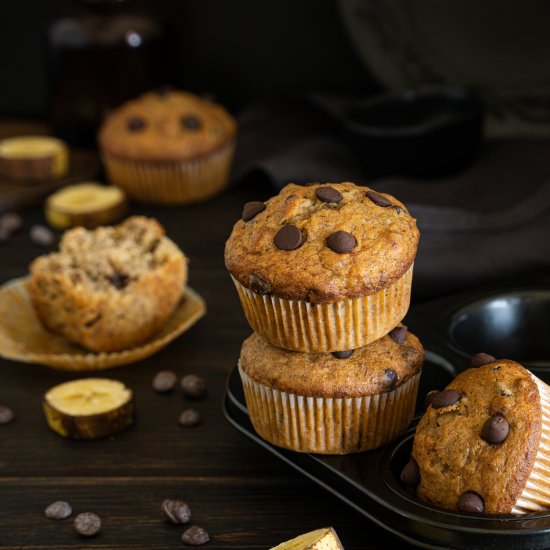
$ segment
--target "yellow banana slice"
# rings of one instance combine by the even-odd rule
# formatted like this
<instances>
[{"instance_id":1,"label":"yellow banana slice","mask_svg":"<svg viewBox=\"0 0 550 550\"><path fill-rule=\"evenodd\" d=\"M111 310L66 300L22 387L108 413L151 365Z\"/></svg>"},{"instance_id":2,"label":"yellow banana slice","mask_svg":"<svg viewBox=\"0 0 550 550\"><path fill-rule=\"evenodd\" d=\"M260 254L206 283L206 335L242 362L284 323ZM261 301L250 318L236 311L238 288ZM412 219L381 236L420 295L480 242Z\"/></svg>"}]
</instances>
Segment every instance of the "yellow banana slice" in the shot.
<instances>
[{"instance_id":1,"label":"yellow banana slice","mask_svg":"<svg viewBox=\"0 0 550 550\"><path fill-rule=\"evenodd\" d=\"M124 215L127 209L126 198L122 190L113 186L106 186L93 182L85 182L68 186L54 193L47 199L45 209L45 216L51 226L57 229L65 229L76 226L83 226L87 228L94 228L100 225L109 224Z\"/></svg>"},{"instance_id":2,"label":"yellow banana slice","mask_svg":"<svg viewBox=\"0 0 550 550\"><path fill-rule=\"evenodd\" d=\"M336 533L333 528L327 527L303 534L291 540L282 543L271 549L272 550L343 550L343 547Z\"/></svg>"},{"instance_id":3,"label":"yellow banana slice","mask_svg":"<svg viewBox=\"0 0 550 550\"><path fill-rule=\"evenodd\" d=\"M93 378L87 378L61 384L50 389L44 396L43 407L49 427L62 436L77 439L93 439L107 436L121 431L133 423L133 410L132 391L119 381L109 379Z\"/></svg>"}]
</instances>

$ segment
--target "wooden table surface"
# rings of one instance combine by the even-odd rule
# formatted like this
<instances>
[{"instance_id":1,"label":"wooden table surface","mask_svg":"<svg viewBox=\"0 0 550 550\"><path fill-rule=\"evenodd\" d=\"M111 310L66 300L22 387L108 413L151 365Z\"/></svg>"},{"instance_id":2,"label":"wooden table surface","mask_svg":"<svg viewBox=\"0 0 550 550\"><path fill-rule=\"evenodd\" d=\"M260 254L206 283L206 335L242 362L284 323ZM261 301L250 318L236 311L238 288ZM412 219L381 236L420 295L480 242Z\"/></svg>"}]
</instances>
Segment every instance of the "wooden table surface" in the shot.
<instances>
[{"instance_id":1,"label":"wooden table surface","mask_svg":"<svg viewBox=\"0 0 550 550\"><path fill-rule=\"evenodd\" d=\"M84 375L60 372L38 365L23 364L0 359L0 403L14 409L16 421L0 428L0 548L160 548L183 547L179 539L184 528L164 522L159 511L163 498L182 498L191 506L193 522L206 528L212 536L208 548L269 548L301 533L331 524L336 529L346 549L411 548L382 529L236 431L223 417L222 402L227 375L236 363L242 341L250 332L234 289L223 263L223 245L246 200L263 200L273 192L269 187L250 185L227 191L206 203L172 208L133 206L131 212L155 216L190 258L190 285L207 300L208 313L199 323L155 356L141 362L100 373L124 382L134 390L137 410L135 425L115 437L89 442L65 440L48 429L41 408L41 398L49 387ZM203 424L195 428L179 428L178 415L189 402L177 391L170 395L159 395L151 390L151 379L159 369L172 369L180 375L193 372L206 378L210 392L207 399L193 404L203 416ZM32 259L46 251L30 241L27 231L31 224L44 221L39 206L24 212L25 226L9 243L0 243L0 283L25 275ZM69 500L75 512L94 511L104 520L101 534L93 539L81 539L74 533L71 520L56 522L43 517L46 505L58 499Z\"/></svg>"}]
</instances>

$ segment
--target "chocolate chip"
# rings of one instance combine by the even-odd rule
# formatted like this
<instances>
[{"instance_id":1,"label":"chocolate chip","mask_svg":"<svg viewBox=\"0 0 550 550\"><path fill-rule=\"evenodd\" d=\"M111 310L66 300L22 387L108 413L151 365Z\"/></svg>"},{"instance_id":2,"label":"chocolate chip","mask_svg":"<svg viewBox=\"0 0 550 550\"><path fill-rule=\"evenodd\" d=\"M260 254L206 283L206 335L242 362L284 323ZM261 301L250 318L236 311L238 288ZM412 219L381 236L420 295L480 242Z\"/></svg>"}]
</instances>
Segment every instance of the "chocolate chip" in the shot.
<instances>
[{"instance_id":1,"label":"chocolate chip","mask_svg":"<svg viewBox=\"0 0 550 550\"><path fill-rule=\"evenodd\" d=\"M486 364L492 363L497 360L491 355L484 353L478 353L471 358L470 366L473 368L477 368Z\"/></svg>"},{"instance_id":2,"label":"chocolate chip","mask_svg":"<svg viewBox=\"0 0 550 550\"><path fill-rule=\"evenodd\" d=\"M481 432L481 438L490 444L495 445L499 444L505 441L509 433L509 423L503 416L496 414L498 415L494 415L485 422Z\"/></svg>"},{"instance_id":3,"label":"chocolate chip","mask_svg":"<svg viewBox=\"0 0 550 550\"><path fill-rule=\"evenodd\" d=\"M180 414L179 419L179 424L183 427L194 427L199 425L202 420L199 412L192 408L187 408Z\"/></svg>"},{"instance_id":4,"label":"chocolate chip","mask_svg":"<svg viewBox=\"0 0 550 550\"><path fill-rule=\"evenodd\" d=\"M164 98L168 96L173 90L174 89L170 86L166 85L160 87L156 89L156 92L159 97Z\"/></svg>"},{"instance_id":5,"label":"chocolate chip","mask_svg":"<svg viewBox=\"0 0 550 550\"><path fill-rule=\"evenodd\" d=\"M152 386L155 391L161 393L167 393L171 392L174 388L177 382L177 375L173 371L167 370L162 370L157 373L154 377L152 382Z\"/></svg>"},{"instance_id":6,"label":"chocolate chip","mask_svg":"<svg viewBox=\"0 0 550 550\"><path fill-rule=\"evenodd\" d=\"M207 392L206 384L203 378L193 374L189 374L184 376L181 381L181 387L185 395L192 398L199 399L205 397Z\"/></svg>"},{"instance_id":7,"label":"chocolate chip","mask_svg":"<svg viewBox=\"0 0 550 550\"><path fill-rule=\"evenodd\" d=\"M458 391L449 389L438 392L434 397L432 401L432 408L436 409L446 407L453 405L458 402L460 398L460 394Z\"/></svg>"},{"instance_id":8,"label":"chocolate chip","mask_svg":"<svg viewBox=\"0 0 550 550\"><path fill-rule=\"evenodd\" d=\"M242 219L246 222L250 221L266 208L266 206L263 202L257 201L252 201L245 203L242 213Z\"/></svg>"},{"instance_id":9,"label":"chocolate chip","mask_svg":"<svg viewBox=\"0 0 550 550\"><path fill-rule=\"evenodd\" d=\"M144 119L142 117L134 116L136 117L131 117L127 122L127 129L133 132L137 132L142 130L146 127L146 123Z\"/></svg>"},{"instance_id":10,"label":"chocolate chip","mask_svg":"<svg viewBox=\"0 0 550 550\"><path fill-rule=\"evenodd\" d=\"M420 471L417 462L412 458L405 466L402 471L400 475L400 479L402 483L410 487L416 488L420 482Z\"/></svg>"},{"instance_id":11,"label":"chocolate chip","mask_svg":"<svg viewBox=\"0 0 550 550\"><path fill-rule=\"evenodd\" d=\"M187 503L182 500L165 499L160 506L164 517L173 524L187 524L191 519L191 512Z\"/></svg>"},{"instance_id":12,"label":"chocolate chip","mask_svg":"<svg viewBox=\"0 0 550 550\"><path fill-rule=\"evenodd\" d=\"M308 187L316 185L320 185L320 183L318 182L311 182L303 184L304 187Z\"/></svg>"},{"instance_id":13,"label":"chocolate chip","mask_svg":"<svg viewBox=\"0 0 550 550\"><path fill-rule=\"evenodd\" d=\"M101 528L101 519L97 514L89 512L81 513L75 517L73 524L75 531L81 536L86 538L96 536L99 532Z\"/></svg>"},{"instance_id":14,"label":"chocolate chip","mask_svg":"<svg viewBox=\"0 0 550 550\"><path fill-rule=\"evenodd\" d=\"M47 227L43 225L38 224L31 226L29 234L31 241L35 244L46 247L51 246L55 240L55 236L53 232Z\"/></svg>"},{"instance_id":15,"label":"chocolate chip","mask_svg":"<svg viewBox=\"0 0 550 550\"><path fill-rule=\"evenodd\" d=\"M106 278L118 291L126 287L129 281L129 276L125 274L115 272Z\"/></svg>"},{"instance_id":16,"label":"chocolate chip","mask_svg":"<svg viewBox=\"0 0 550 550\"><path fill-rule=\"evenodd\" d=\"M278 231L274 238L274 244L278 249L286 251L291 251L300 247L303 243L302 233L294 224L286 224Z\"/></svg>"},{"instance_id":17,"label":"chocolate chip","mask_svg":"<svg viewBox=\"0 0 550 550\"><path fill-rule=\"evenodd\" d=\"M266 295L271 294L272 290L271 284L266 281L262 278L254 274L252 274L250 278L249 286L252 291L258 294L262 295Z\"/></svg>"},{"instance_id":18,"label":"chocolate chip","mask_svg":"<svg viewBox=\"0 0 550 550\"><path fill-rule=\"evenodd\" d=\"M332 250L337 253L348 253L352 251L357 244L355 237L351 234L345 231L337 231L328 237L327 242L327 246Z\"/></svg>"},{"instance_id":19,"label":"chocolate chip","mask_svg":"<svg viewBox=\"0 0 550 550\"><path fill-rule=\"evenodd\" d=\"M343 198L342 194L337 190L331 187L320 187L315 190L315 194L318 199L324 202L329 203L339 203Z\"/></svg>"},{"instance_id":20,"label":"chocolate chip","mask_svg":"<svg viewBox=\"0 0 550 550\"><path fill-rule=\"evenodd\" d=\"M62 520L67 518L72 515L72 507L68 502L64 501L57 501L50 504L45 510L44 515L49 519L58 520Z\"/></svg>"},{"instance_id":21,"label":"chocolate chip","mask_svg":"<svg viewBox=\"0 0 550 550\"><path fill-rule=\"evenodd\" d=\"M475 513L482 513L484 510L484 502L481 496L474 492L469 491L464 493L460 496L458 500L457 509L462 512Z\"/></svg>"},{"instance_id":22,"label":"chocolate chip","mask_svg":"<svg viewBox=\"0 0 550 550\"><path fill-rule=\"evenodd\" d=\"M396 212L399 216L402 212L402 209L400 207L396 206L395 209Z\"/></svg>"},{"instance_id":23,"label":"chocolate chip","mask_svg":"<svg viewBox=\"0 0 550 550\"><path fill-rule=\"evenodd\" d=\"M9 407L0 405L0 426L2 426L11 423L14 419L14 413Z\"/></svg>"},{"instance_id":24,"label":"chocolate chip","mask_svg":"<svg viewBox=\"0 0 550 550\"><path fill-rule=\"evenodd\" d=\"M388 334L393 341L400 345L404 344L406 340L408 331L407 327L403 326L398 326L391 330Z\"/></svg>"},{"instance_id":25,"label":"chocolate chip","mask_svg":"<svg viewBox=\"0 0 550 550\"><path fill-rule=\"evenodd\" d=\"M191 527L184 532L181 537L181 541L186 545L198 546L207 543L210 539L208 532L203 528L195 525Z\"/></svg>"},{"instance_id":26,"label":"chocolate chip","mask_svg":"<svg viewBox=\"0 0 550 550\"><path fill-rule=\"evenodd\" d=\"M332 352L332 355L336 358L340 359L344 359L348 358L353 354L354 350L342 350L344 351L340 351Z\"/></svg>"},{"instance_id":27,"label":"chocolate chip","mask_svg":"<svg viewBox=\"0 0 550 550\"><path fill-rule=\"evenodd\" d=\"M392 206L392 202L390 201L384 196L379 193L378 193L374 191L370 190L366 192L366 196L375 204L378 206L383 207L387 207Z\"/></svg>"},{"instance_id":28,"label":"chocolate chip","mask_svg":"<svg viewBox=\"0 0 550 550\"><path fill-rule=\"evenodd\" d=\"M425 397L424 404L425 409L428 409L431 404L432 404L433 400L435 397L439 392L439 390L432 390L427 393Z\"/></svg>"},{"instance_id":29,"label":"chocolate chip","mask_svg":"<svg viewBox=\"0 0 550 550\"><path fill-rule=\"evenodd\" d=\"M390 368L384 370L382 381L385 387L388 391L394 389L396 385L398 380L398 376L396 372L392 369L388 369Z\"/></svg>"},{"instance_id":30,"label":"chocolate chip","mask_svg":"<svg viewBox=\"0 0 550 550\"><path fill-rule=\"evenodd\" d=\"M182 127L188 130L195 131L199 130L202 126L202 121L198 117L194 115L189 114L181 117L180 120Z\"/></svg>"}]
</instances>

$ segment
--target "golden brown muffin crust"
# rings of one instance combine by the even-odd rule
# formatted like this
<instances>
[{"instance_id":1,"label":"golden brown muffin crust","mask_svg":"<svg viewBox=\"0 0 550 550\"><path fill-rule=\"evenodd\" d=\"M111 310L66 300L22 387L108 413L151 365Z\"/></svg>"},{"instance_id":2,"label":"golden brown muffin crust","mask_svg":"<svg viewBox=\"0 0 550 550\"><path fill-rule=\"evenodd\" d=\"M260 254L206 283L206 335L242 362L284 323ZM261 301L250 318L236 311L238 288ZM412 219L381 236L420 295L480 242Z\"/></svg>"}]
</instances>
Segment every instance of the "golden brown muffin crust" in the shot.
<instances>
[{"instance_id":1,"label":"golden brown muffin crust","mask_svg":"<svg viewBox=\"0 0 550 550\"><path fill-rule=\"evenodd\" d=\"M243 344L240 359L240 366L248 376L256 381L275 389L304 396L321 397L361 397L391 391L419 372L424 358L424 350L417 337L409 332L404 344L398 344L390 337L386 336L366 346L356 349L349 358L340 359L329 353L304 353L283 350L272 345L264 338L254 332Z\"/></svg>"},{"instance_id":2,"label":"golden brown muffin crust","mask_svg":"<svg viewBox=\"0 0 550 550\"><path fill-rule=\"evenodd\" d=\"M163 94L151 92L126 103L112 113L105 121L100 129L98 138L100 147L107 154L129 160L154 162L183 161L211 154L235 139L236 129L235 121L222 106L189 93L177 91L171 91ZM143 126L133 130L129 127L137 120L142 121ZM133 125L140 126L140 122Z\"/></svg>"},{"instance_id":3,"label":"golden brown muffin crust","mask_svg":"<svg viewBox=\"0 0 550 550\"><path fill-rule=\"evenodd\" d=\"M383 207L376 204L365 195L371 189L346 182L303 186L289 184L276 196L266 202L266 208L249 221L238 220L225 247L225 263L228 270L243 286L261 294L272 294L285 299L305 300L318 303L373 294L390 285L404 274L414 261L418 244L419 234L415 221L400 202L388 194L380 194L391 202L391 206ZM300 247L293 250L280 250L274 242L275 236L285 224L293 224L301 231L303 242ZM329 237L339 231L349 232L355 239L357 244L350 252L338 253L329 247ZM339 203L324 202L317 197L316 190L325 187L335 188L343 197Z\"/></svg>"},{"instance_id":4,"label":"golden brown muffin crust","mask_svg":"<svg viewBox=\"0 0 550 550\"><path fill-rule=\"evenodd\" d=\"M483 498L486 514L508 514L523 490L531 471L538 447L541 431L541 406L538 388L530 373L520 365L510 360L499 360L481 367L466 370L446 387L460 392L460 400L451 406L434 409L431 405L422 418L416 430L413 449L413 457L419 465L420 481L417 492L419 498L445 508L456 510L459 497L466 492L473 491ZM504 416L509 424L509 434L503 443L491 444L480 437L485 422L496 413Z\"/></svg>"}]
</instances>

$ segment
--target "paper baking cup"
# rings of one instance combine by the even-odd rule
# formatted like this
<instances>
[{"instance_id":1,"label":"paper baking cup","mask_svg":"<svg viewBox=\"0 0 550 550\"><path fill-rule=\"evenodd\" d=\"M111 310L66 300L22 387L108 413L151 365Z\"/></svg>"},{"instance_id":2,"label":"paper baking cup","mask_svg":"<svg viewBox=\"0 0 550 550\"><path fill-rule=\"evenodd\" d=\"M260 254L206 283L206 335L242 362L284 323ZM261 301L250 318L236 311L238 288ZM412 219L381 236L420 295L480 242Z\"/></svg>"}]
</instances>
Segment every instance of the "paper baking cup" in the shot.
<instances>
[{"instance_id":1,"label":"paper baking cup","mask_svg":"<svg viewBox=\"0 0 550 550\"><path fill-rule=\"evenodd\" d=\"M103 160L110 182L121 188L132 198L139 201L169 204L181 204L199 201L214 195L223 189L228 184L235 143L231 143L212 154L203 156L195 160L176 162L141 162L122 159L108 154L103 153Z\"/></svg>"},{"instance_id":2,"label":"paper baking cup","mask_svg":"<svg viewBox=\"0 0 550 550\"><path fill-rule=\"evenodd\" d=\"M355 349L366 345L382 337L395 327L405 316L409 306L413 268L412 264L407 272L393 284L372 295L328 303L317 304L299 300L289 300L270 295L260 295L246 288L233 278L247 319L253 330L266 338L275 346L286 349L304 352L328 352Z\"/></svg>"},{"instance_id":3,"label":"paper baking cup","mask_svg":"<svg viewBox=\"0 0 550 550\"><path fill-rule=\"evenodd\" d=\"M46 365L57 369L71 371L92 371L105 369L132 363L146 358L163 348L198 321L205 314L206 308L203 298L189 287L185 289L181 302L161 330L151 339L141 346L118 352L108 352L96 353L90 352L70 342L61 336L48 331L41 323L35 311L26 286L27 277L9 282L0 288L0 356L12 360Z\"/></svg>"},{"instance_id":4,"label":"paper baking cup","mask_svg":"<svg viewBox=\"0 0 550 550\"><path fill-rule=\"evenodd\" d=\"M524 490L516 502L512 510L513 514L524 514L543 511L548 511L550 508L550 388L534 375L531 375L538 387L541 403L542 416L541 421L541 435L538 450L534 462L532 470L527 480Z\"/></svg>"},{"instance_id":5,"label":"paper baking cup","mask_svg":"<svg viewBox=\"0 0 550 550\"><path fill-rule=\"evenodd\" d=\"M255 429L260 436L275 445L297 451L324 454L348 454L376 448L394 439L404 432L413 417L420 374L420 372L392 391L372 396L340 398L307 397L274 389L251 379L239 365L239 370L244 390L249 416Z\"/></svg>"}]
</instances>

